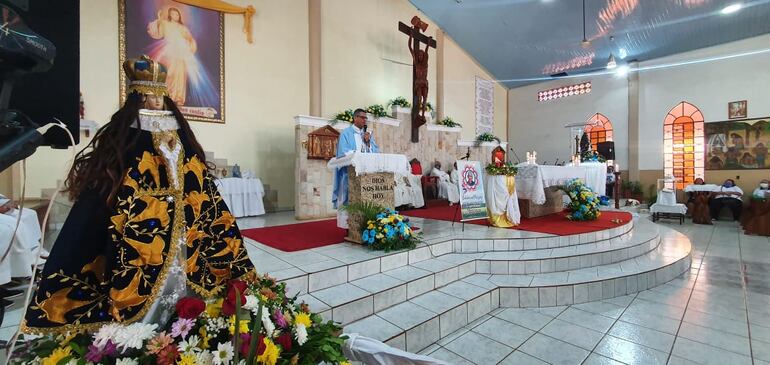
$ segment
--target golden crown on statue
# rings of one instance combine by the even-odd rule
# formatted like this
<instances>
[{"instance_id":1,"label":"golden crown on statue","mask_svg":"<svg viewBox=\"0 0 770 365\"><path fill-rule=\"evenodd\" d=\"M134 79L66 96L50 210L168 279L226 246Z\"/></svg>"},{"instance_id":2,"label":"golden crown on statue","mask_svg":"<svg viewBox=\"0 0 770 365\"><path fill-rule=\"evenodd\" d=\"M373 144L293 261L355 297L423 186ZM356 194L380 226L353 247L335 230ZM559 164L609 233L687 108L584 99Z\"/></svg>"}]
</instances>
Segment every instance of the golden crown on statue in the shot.
<instances>
[{"instance_id":1,"label":"golden crown on statue","mask_svg":"<svg viewBox=\"0 0 770 365\"><path fill-rule=\"evenodd\" d=\"M145 55L138 58L127 59L122 65L128 79L128 93L135 92L146 94L162 96L168 95L166 84L167 68L162 64Z\"/></svg>"}]
</instances>

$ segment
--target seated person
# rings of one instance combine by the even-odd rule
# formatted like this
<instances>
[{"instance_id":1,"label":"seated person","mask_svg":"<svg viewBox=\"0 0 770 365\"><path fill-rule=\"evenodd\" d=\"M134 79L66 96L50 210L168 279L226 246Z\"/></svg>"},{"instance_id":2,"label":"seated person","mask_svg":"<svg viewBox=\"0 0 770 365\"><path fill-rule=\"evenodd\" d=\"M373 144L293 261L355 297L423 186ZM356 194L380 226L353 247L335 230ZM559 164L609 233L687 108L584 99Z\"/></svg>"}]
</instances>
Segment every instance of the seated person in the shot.
<instances>
[{"instance_id":1,"label":"seated person","mask_svg":"<svg viewBox=\"0 0 770 365\"><path fill-rule=\"evenodd\" d=\"M719 190L712 193L712 197L709 206L712 220L717 220L722 208L727 207L731 210L735 221L739 221L743 205L741 199L743 192L739 187L735 186L735 182L731 179L727 179L719 189Z\"/></svg>"},{"instance_id":2,"label":"seated person","mask_svg":"<svg viewBox=\"0 0 770 365\"><path fill-rule=\"evenodd\" d=\"M687 208L687 216L691 216L694 208L697 192L687 192L687 200L686 204ZM699 177L695 179L693 185L705 185L705 183L703 179Z\"/></svg>"},{"instance_id":3,"label":"seated person","mask_svg":"<svg viewBox=\"0 0 770 365\"><path fill-rule=\"evenodd\" d=\"M420 176L411 174L406 175L396 174L395 179L396 184L394 189L395 203L395 207L404 206L410 206L414 208L419 208L424 206L424 199L422 191L422 186Z\"/></svg>"},{"instance_id":4,"label":"seated person","mask_svg":"<svg viewBox=\"0 0 770 365\"><path fill-rule=\"evenodd\" d=\"M767 199L769 194L770 194L770 181L766 179L764 179L760 181L759 187L758 187L754 190L752 194L752 198L758 200L763 200Z\"/></svg>"},{"instance_id":5,"label":"seated person","mask_svg":"<svg viewBox=\"0 0 770 365\"><path fill-rule=\"evenodd\" d=\"M432 170L431 171L430 175L434 176L439 178L439 189L438 194L439 198L446 199L450 202L450 206L455 203L459 202L459 190L456 184L453 184L450 175L445 172L441 170L441 162L436 161Z\"/></svg>"}]
</instances>

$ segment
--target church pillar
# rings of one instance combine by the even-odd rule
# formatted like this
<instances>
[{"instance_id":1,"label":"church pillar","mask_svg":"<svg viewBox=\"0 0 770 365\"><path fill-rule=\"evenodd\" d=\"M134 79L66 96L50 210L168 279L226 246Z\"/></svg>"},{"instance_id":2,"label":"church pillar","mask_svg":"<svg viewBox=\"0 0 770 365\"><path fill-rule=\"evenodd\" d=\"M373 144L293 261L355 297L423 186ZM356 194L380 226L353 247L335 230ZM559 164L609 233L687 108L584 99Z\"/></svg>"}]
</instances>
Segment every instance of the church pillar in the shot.
<instances>
[{"instance_id":1,"label":"church pillar","mask_svg":"<svg viewBox=\"0 0 770 365\"><path fill-rule=\"evenodd\" d=\"M311 116L322 117L322 90L321 86L322 80L321 74L322 70L321 65L322 60L321 55L321 33L322 29L321 18L321 0L308 0L309 28L309 94L309 112Z\"/></svg>"},{"instance_id":2,"label":"church pillar","mask_svg":"<svg viewBox=\"0 0 770 365\"><path fill-rule=\"evenodd\" d=\"M437 28L436 33L437 48L436 55L436 120L441 121L444 117L444 52L445 54L444 48L445 34L443 30Z\"/></svg>"},{"instance_id":3,"label":"church pillar","mask_svg":"<svg viewBox=\"0 0 770 365\"><path fill-rule=\"evenodd\" d=\"M627 76L628 84L628 168L630 181L640 181L639 160L639 80L639 72L629 72ZM638 62L631 62L629 66L632 71L639 67Z\"/></svg>"}]
</instances>

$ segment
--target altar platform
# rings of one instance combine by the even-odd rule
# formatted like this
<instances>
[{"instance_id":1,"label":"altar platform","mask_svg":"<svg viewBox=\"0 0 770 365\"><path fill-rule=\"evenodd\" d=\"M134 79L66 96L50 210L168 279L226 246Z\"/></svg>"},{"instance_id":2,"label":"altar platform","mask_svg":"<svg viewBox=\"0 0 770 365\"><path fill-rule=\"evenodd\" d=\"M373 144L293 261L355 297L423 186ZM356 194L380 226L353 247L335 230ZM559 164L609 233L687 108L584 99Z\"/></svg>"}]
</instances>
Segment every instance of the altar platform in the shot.
<instances>
[{"instance_id":1,"label":"altar platform","mask_svg":"<svg viewBox=\"0 0 770 365\"><path fill-rule=\"evenodd\" d=\"M420 228L425 242L411 251L385 252L371 251L357 244L341 243L294 252L284 252L245 237L246 247L259 272L266 272L287 284L289 292L297 295L325 318L341 322L348 333L357 332L411 352L424 350L473 322L501 308L536 308L564 306L627 296L665 283L689 271L692 261L690 240L681 233L643 218L635 218L615 227L571 235L560 235L466 224L464 228L451 222L424 218L411 218L415 225ZM260 226L296 223L290 214L238 220L241 230Z\"/></svg>"}]
</instances>

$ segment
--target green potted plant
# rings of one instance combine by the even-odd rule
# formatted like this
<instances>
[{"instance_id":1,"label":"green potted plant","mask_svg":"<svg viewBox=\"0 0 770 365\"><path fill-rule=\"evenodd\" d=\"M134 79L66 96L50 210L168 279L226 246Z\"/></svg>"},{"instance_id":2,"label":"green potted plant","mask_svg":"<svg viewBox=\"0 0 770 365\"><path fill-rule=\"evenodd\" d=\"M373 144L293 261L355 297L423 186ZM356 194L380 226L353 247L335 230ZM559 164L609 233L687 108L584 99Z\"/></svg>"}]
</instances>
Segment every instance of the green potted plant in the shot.
<instances>
[{"instance_id":1,"label":"green potted plant","mask_svg":"<svg viewBox=\"0 0 770 365\"><path fill-rule=\"evenodd\" d=\"M349 109L338 113L334 116L333 120L351 123L353 122L353 110Z\"/></svg>"},{"instance_id":2,"label":"green potted plant","mask_svg":"<svg viewBox=\"0 0 770 365\"><path fill-rule=\"evenodd\" d=\"M439 121L435 124L453 128L458 127L462 127L460 123L455 122L451 117L446 117L440 121Z\"/></svg>"},{"instance_id":3,"label":"green potted plant","mask_svg":"<svg viewBox=\"0 0 770 365\"><path fill-rule=\"evenodd\" d=\"M483 133L477 136L476 139L475 144L478 146L485 142L491 142L496 141L499 145L502 141L497 137L491 133L486 132L488 133Z\"/></svg>"},{"instance_id":4,"label":"green potted plant","mask_svg":"<svg viewBox=\"0 0 770 365\"><path fill-rule=\"evenodd\" d=\"M371 115L375 118L387 117L388 115L385 109L382 105L378 104L374 104L366 108L366 112Z\"/></svg>"},{"instance_id":5,"label":"green potted plant","mask_svg":"<svg viewBox=\"0 0 770 365\"><path fill-rule=\"evenodd\" d=\"M398 113L407 114L411 114L411 104L405 97L399 96L390 101L389 101L388 105L391 109L392 114L395 118Z\"/></svg>"}]
</instances>

